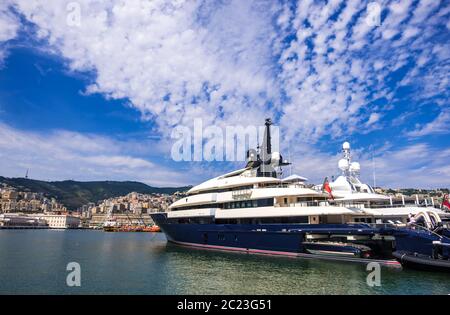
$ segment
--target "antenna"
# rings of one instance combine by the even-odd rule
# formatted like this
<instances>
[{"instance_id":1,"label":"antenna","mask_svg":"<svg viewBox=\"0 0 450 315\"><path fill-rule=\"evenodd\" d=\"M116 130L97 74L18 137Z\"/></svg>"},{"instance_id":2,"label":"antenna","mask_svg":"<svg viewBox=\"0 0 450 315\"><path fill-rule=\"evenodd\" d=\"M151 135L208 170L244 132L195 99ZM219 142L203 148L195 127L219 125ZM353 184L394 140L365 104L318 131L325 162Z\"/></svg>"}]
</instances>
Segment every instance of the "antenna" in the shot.
<instances>
[{"instance_id":1,"label":"antenna","mask_svg":"<svg viewBox=\"0 0 450 315\"><path fill-rule=\"evenodd\" d=\"M289 166L289 170L290 174L289 174L291 177L292 173L292 165L293 163L291 159L290 148L290 143L289 141L288 148L288 156L289 160L287 161L291 162Z\"/></svg>"},{"instance_id":2,"label":"antenna","mask_svg":"<svg viewBox=\"0 0 450 315\"><path fill-rule=\"evenodd\" d=\"M344 155L343 159L339 160L338 165L338 166L346 177L350 176L350 165L351 161L350 150L350 145L347 141L343 143L342 147L343 157Z\"/></svg>"},{"instance_id":3,"label":"antenna","mask_svg":"<svg viewBox=\"0 0 450 315\"><path fill-rule=\"evenodd\" d=\"M25 179L29 179L28 178L29 169L26 170Z\"/></svg>"},{"instance_id":4,"label":"antenna","mask_svg":"<svg viewBox=\"0 0 450 315\"><path fill-rule=\"evenodd\" d=\"M373 148L372 151L372 163L373 179L373 188L377 187L376 186L376 181L375 168L375 164L374 157Z\"/></svg>"},{"instance_id":5,"label":"antenna","mask_svg":"<svg viewBox=\"0 0 450 315\"><path fill-rule=\"evenodd\" d=\"M272 150L271 149L271 142L270 125L272 125L272 122L270 118L265 119L265 129L262 146L260 148L260 154L261 160L265 163L266 163L270 162Z\"/></svg>"}]
</instances>

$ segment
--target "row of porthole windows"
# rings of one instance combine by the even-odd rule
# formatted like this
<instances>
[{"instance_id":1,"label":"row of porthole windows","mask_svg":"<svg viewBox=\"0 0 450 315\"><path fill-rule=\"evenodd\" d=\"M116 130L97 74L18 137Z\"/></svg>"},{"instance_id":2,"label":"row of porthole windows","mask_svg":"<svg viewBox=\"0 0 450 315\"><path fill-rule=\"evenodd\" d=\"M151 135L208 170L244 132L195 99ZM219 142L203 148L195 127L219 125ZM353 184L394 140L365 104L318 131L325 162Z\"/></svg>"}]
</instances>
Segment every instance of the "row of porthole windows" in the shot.
<instances>
[{"instance_id":1,"label":"row of porthole windows","mask_svg":"<svg viewBox=\"0 0 450 315\"><path fill-rule=\"evenodd\" d=\"M220 241L225 241L226 239L226 238L225 234L221 233L220 233L217 235L217 239ZM208 235L209 234L205 233L203 235L204 242L206 243L208 240ZM234 235L234 241L238 241L238 239L237 235Z\"/></svg>"}]
</instances>

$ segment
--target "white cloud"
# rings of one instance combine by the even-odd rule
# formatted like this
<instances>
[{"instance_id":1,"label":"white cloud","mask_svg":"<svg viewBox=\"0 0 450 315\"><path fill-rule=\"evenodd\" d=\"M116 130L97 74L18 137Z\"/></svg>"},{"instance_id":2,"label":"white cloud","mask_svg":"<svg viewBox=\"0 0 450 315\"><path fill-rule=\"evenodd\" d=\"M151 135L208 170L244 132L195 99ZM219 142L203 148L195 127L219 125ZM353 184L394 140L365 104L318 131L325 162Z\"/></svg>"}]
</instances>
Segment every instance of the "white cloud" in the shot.
<instances>
[{"instance_id":1,"label":"white cloud","mask_svg":"<svg viewBox=\"0 0 450 315\"><path fill-rule=\"evenodd\" d=\"M403 188L407 187L418 188L441 188L450 186L450 168L448 162L450 158L450 149L437 149L425 143L421 143L398 148L389 143L375 149L363 148L352 148L352 152L353 160L361 163L361 177L363 181L373 185L373 172L375 172L376 182L377 186L396 188ZM340 147L336 147L336 153L327 153L319 151L313 147L303 146L295 156L293 171L299 174L307 177L313 182L321 184L325 176L331 177L341 175L337 165L338 161L341 157ZM289 173L289 168L285 168L285 172ZM372 154L375 156L372 161Z\"/></svg>"},{"instance_id":2,"label":"white cloud","mask_svg":"<svg viewBox=\"0 0 450 315\"><path fill-rule=\"evenodd\" d=\"M438 8L438 1L431 3L408 1L377 1L383 10L387 9L387 15L379 27L371 27L366 22L366 2L349 1L342 4L342 10L328 11L322 2L305 5L299 5L294 20L299 36L291 42L279 62L283 69L279 76L281 82L290 101L283 107L284 115L281 121L281 125L290 125L287 134L289 139L299 138L314 141L324 135L330 135L336 138L356 132L364 132L364 122L373 123L383 112L373 112L378 109L371 102L385 97L389 106L384 107L385 111L395 109L395 90L402 85L411 87L415 92L414 97L419 105L422 100L439 99L443 102L449 94L445 86L448 82L448 57L440 47L445 45L439 28L447 23L442 12L448 11L445 5ZM406 71L405 79L397 83L393 82L391 77L393 72L407 65L411 66ZM337 12L337 18L324 21L323 16L314 12L329 12L331 16ZM427 30L422 30L424 22ZM407 109L415 111L413 107Z\"/></svg>"},{"instance_id":3,"label":"white cloud","mask_svg":"<svg viewBox=\"0 0 450 315\"><path fill-rule=\"evenodd\" d=\"M162 163L154 164L144 157L129 155L139 153L155 159L155 151L158 152L158 147L149 143L142 143L122 142L105 137L94 135L89 135L65 131L56 131L44 134L20 131L0 123L0 172L1 176L18 177L24 176L26 170L30 168L30 174L32 178L47 180L62 180L66 179L85 180L135 180L158 186L179 186L191 183L191 178L187 176L183 172L179 173L163 166Z\"/></svg>"},{"instance_id":4,"label":"white cloud","mask_svg":"<svg viewBox=\"0 0 450 315\"><path fill-rule=\"evenodd\" d=\"M439 134L450 134L450 110L445 110L440 113L434 120L420 127L415 130L408 132L407 135L413 137L419 137L428 135Z\"/></svg>"},{"instance_id":5,"label":"white cloud","mask_svg":"<svg viewBox=\"0 0 450 315\"><path fill-rule=\"evenodd\" d=\"M0 65L1 65L7 53L6 47L3 47L4 43L16 37L20 25L18 19L15 15L10 12L9 5L10 5L9 0L5 0L0 3Z\"/></svg>"},{"instance_id":6,"label":"white cloud","mask_svg":"<svg viewBox=\"0 0 450 315\"><path fill-rule=\"evenodd\" d=\"M372 125L380 120L381 116L379 113L371 113L367 122L366 121L366 126L368 126Z\"/></svg>"},{"instance_id":7,"label":"white cloud","mask_svg":"<svg viewBox=\"0 0 450 315\"><path fill-rule=\"evenodd\" d=\"M375 157L375 169L377 181L377 185L386 187L401 188L407 187L420 188L441 188L450 186L450 168L447 161L450 159L450 150L435 148L425 143L420 143L396 149L393 145L391 149L380 152ZM369 182L372 174L372 163L370 154L366 153L361 156L361 164L366 166L363 169L365 177Z\"/></svg>"},{"instance_id":8,"label":"white cloud","mask_svg":"<svg viewBox=\"0 0 450 315\"><path fill-rule=\"evenodd\" d=\"M77 1L81 4L81 22L79 27L67 25L66 3L58 0L17 1L17 8L27 19L36 24L50 45L68 59L73 70L94 70L97 75L95 82L86 89L91 93L98 92L113 98L127 98L147 117L155 119L164 135L170 134L167 129L178 124L190 124L195 117L201 116L206 121L223 120L255 122L255 116L235 113L244 109L264 114L265 102L273 96L272 55L271 44L275 34L270 20L275 9L269 2L232 1L224 3L212 3L200 1L118 1L101 3L90 0Z\"/></svg>"},{"instance_id":9,"label":"white cloud","mask_svg":"<svg viewBox=\"0 0 450 315\"><path fill-rule=\"evenodd\" d=\"M314 142L324 135L340 136L344 132L351 133L359 131L371 114L371 102L377 98L393 98L392 88L385 83L389 74L417 57L417 66L409 71L401 84L423 86L415 83L420 76L418 69L439 54L445 54L445 47L436 50L439 44L431 40L438 30L436 26L446 22L442 15L445 8L437 9L437 5L411 1L377 1L388 13L380 27L369 26L366 20L366 1L335 1L324 2L298 1L295 6L264 1L231 1L216 3L201 0L168 2L163 0L145 1L136 0L99 3L93 0L78 1L81 6L80 27L68 25L66 2L57 0L15 0L17 10L37 26L37 35L48 41L50 48L57 51L68 60L73 71L93 70L96 76L87 91L91 93L99 92L112 98L126 98L143 113L143 117L156 120L163 137L167 137L172 127L179 124L190 125L195 117L202 117L206 123L231 124L259 123L266 116L279 116L281 125L286 125L288 139L302 137ZM424 19L433 24L416 39L417 34ZM431 65L430 72L440 71L437 65ZM288 42L285 37L293 35L297 37ZM427 56L416 53L420 51L427 52ZM396 34L401 34L400 39L394 40Z\"/></svg>"},{"instance_id":10,"label":"white cloud","mask_svg":"<svg viewBox=\"0 0 450 315\"><path fill-rule=\"evenodd\" d=\"M12 14L8 8L8 1L3 2L2 0L2 4L0 6L0 42L8 41L8 40L12 39L16 36L19 26L19 22L17 17L16 16Z\"/></svg>"},{"instance_id":11,"label":"white cloud","mask_svg":"<svg viewBox=\"0 0 450 315\"><path fill-rule=\"evenodd\" d=\"M15 9L36 27L36 35L47 44L47 49L64 57L73 71L91 71L96 74L86 91L90 93L100 93L108 97L130 99L131 105L141 111L145 119L155 120L164 139L159 145L167 149L167 139L173 125L191 125L194 119L201 116L205 125L213 122L219 125L260 124L266 116L276 117L285 131L285 140L306 149L323 158L313 165L314 157L307 161L308 169L319 173L331 167L324 161L330 157L310 146L323 136L337 138L368 131L367 126L378 126L386 111L392 109L398 87L411 86L416 94L415 101L430 99L442 102L448 99L449 48L441 29L448 26L448 5L439 5L439 1L377 1L387 13L380 27L366 24L366 1L297 1L294 6L268 1L238 1L215 2L205 1L121 0L106 2L79 0L81 7L81 26L67 25L67 2L58 0L15 0ZM80 152L99 153L80 160L87 169L105 160L104 168L115 166L141 178L140 171L151 162L126 155L121 150L104 155L104 139L83 142L83 135L59 133L54 146L44 148L68 158L81 156ZM392 73L410 64L401 83L391 83ZM374 106L374 100L385 98L390 107ZM17 27L6 32L5 38L15 36ZM431 127L423 126L417 133L426 134ZM81 136L80 146L71 146ZM68 144L58 140L72 137Z\"/></svg>"}]
</instances>

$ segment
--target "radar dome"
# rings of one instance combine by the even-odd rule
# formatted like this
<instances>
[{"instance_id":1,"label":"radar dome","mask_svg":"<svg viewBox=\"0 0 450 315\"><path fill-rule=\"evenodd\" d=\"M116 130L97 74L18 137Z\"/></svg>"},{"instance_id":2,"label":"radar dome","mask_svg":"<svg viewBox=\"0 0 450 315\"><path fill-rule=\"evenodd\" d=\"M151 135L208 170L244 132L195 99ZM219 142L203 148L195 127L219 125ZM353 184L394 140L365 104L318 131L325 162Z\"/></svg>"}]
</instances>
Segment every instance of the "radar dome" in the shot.
<instances>
[{"instance_id":1,"label":"radar dome","mask_svg":"<svg viewBox=\"0 0 450 315\"><path fill-rule=\"evenodd\" d=\"M346 159L341 159L340 161L339 159L338 165L339 169L341 169L343 171L348 169L349 165L348 160Z\"/></svg>"},{"instance_id":2,"label":"radar dome","mask_svg":"<svg viewBox=\"0 0 450 315\"><path fill-rule=\"evenodd\" d=\"M343 150L349 150L350 148L350 143L348 142L344 142L342 146Z\"/></svg>"},{"instance_id":3,"label":"radar dome","mask_svg":"<svg viewBox=\"0 0 450 315\"><path fill-rule=\"evenodd\" d=\"M360 163L356 162L352 162L350 165L350 171L357 173L359 173L361 168L360 165Z\"/></svg>"},{"instance_id":4,"label":"radar dome","mask_svg":"<svg viewBox=\"0 0 450 315\"><path fill-rule=\"evenodd\" d=\"M247 152L247 161L256 161L257 159L257 153L255 149L249 149Z\"/></svg>"},{"instance_id":5,"label":"radar dome","mask_svg":"<svg viewBox=\"0 0 450 315\"><path fill-rule=\"evenodd\" d=\"M281 156L279 152L272 152L271 155L271 164L276 165L278 165L279 164L281 160Z\"/></svg>"}]
</instances>

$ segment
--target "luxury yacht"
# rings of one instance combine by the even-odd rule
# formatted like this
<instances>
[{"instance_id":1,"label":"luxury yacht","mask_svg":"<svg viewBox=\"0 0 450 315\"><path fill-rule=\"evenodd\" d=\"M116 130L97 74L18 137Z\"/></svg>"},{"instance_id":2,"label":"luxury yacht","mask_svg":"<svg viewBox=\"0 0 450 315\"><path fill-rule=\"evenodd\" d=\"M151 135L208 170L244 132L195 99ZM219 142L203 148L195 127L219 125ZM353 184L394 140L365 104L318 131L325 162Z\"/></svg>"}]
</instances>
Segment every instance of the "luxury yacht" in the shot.
<instances>
[{"instance_id":1,"label":"luxury yacht","mask_svg":"<svg viewBox=\"0 0 450 315\"><path fill-rule=\"evenodd\" d=\"M247 152L247 163L244 168L212 179L193 187L187 192L187 196L173 203L166 212L155 213L151 214L152 218L166 235L169 242L194 247L251 253L359 262L376 261L383 265L399 267L401 263L393 257L393 253L396 249L396 236L400 228L395 226L396 222L404 224L402 215L386 215L386 212L367 207L367 203L350 202L349 195L333 199L328 190L317 190L306 184L306 178L296 175L283 178L281 168L289 163L283 159L279 152L272 152L270 132L271 119L265 121L265 131L262 145L256 150L252 149ZM366 198L376 197L385 201L387 197L375 194L370 186L360 185L368 192L362 192ZM339 191L338 184L341 180L337 179L334 186L335 192Z\"/></svg>"}]
</instances>

